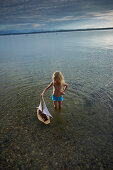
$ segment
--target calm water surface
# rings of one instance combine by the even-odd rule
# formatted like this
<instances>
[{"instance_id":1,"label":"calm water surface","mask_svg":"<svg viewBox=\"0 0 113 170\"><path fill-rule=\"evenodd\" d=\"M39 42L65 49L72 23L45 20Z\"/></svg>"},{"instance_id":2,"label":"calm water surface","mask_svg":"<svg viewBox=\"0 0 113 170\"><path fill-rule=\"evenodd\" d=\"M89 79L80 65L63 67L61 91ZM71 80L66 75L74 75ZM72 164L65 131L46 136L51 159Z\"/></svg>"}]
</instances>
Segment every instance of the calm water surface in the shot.
<instances>
[{"instance_id":1,"label":"calm water surface","mask_svg":"<svg viewBox=\"0 0 113 170\"><path fill-rule=\"evenodd\" d=\"M74 170L83 169L112 169L113 165L113 30L109 31L100 31L78 32L61 33L41 34L30 35L8 36L0 37L0 153L1 151L0 157L1 163L0 168L15 169L49 169L56 169L60 170L67 169ZM51 81L51 76L56 69L62 71L66 82L70 85L64 97L63 106L60 113L59 110L55 111L50 97L52 92L52 88L47 92L44 97L48 108L50 112L54 117L49 125L45 125L38 121L36 113L36 106L38 106L40 101L40 94Z\"/></svg>"}]
</instances>

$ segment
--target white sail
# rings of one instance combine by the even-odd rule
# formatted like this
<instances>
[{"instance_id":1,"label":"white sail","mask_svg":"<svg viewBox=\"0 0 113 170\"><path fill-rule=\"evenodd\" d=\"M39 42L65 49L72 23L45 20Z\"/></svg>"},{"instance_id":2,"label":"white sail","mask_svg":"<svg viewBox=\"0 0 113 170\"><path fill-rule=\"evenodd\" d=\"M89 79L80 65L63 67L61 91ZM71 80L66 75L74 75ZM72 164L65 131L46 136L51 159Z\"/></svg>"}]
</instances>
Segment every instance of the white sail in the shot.
<instances>
[{"instance_id":1,"label":"white sail","mask_svg":"<svg viewBox=\"0 0 113 170\"><path fill-rule=\"evenodd\" d=\"M53 116L49 113L49 112L44 100L44 99L43 97L43 113L51 117ZM42 106L40 101L39 110L41 110L42 112Z\"/></svg>"}]
</instances>

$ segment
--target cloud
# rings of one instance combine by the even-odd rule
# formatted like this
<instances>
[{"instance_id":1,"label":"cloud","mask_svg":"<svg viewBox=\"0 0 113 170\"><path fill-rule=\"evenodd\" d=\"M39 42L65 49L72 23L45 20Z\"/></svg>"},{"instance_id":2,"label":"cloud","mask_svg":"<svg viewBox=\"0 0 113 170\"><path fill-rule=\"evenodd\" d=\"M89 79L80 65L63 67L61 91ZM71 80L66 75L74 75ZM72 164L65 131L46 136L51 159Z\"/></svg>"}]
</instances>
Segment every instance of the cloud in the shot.
<instances>
[{"instance_id":1,"label":"cloud","mask_svg":"<svg viewBox=\"0 0 113 170\"><path fill-rule=\"evenodd\" d=\"M38 24L33 24L33 27L40 27L42 25Z\"/></svg>"},{"instance_id":2,"label":"cloud","mask_svg":"<svg viewBox=\"0 0 113 170\"><path fill-rule=\"evenodd\" d=\"M25 23L23 24L12 24L0 25L0 30L9 29L7 30L12 29L19 28L26 27L29 25Z\"/></svg>"},{"instance_id":3,"label":"cloud","mask_svg":"<svg viewBox=\"0 0 113 170\"><path fill-rule=\"evenodd\" d=\"M48 30L65 28L68 29L73 29L84 28L87 26L88 28L93 27L100 27L104 26L109 27L113 26L113 0L82 0L29 0L11 0L13 1L7 0L0 0L0 30L7 29L30 29L37 29Z\"/></svg>"},{"instance_id":4,"label":"cloud","mask_svg":"<svg viewBox=\"0 0 113 170\"><path fill-rule=\"evenodd\" d=\"M105 26L109 27L113 27L113 10L111 10L104 13L100 12L93 12L88 14L92 15L92 21L99 24L96 24L99 26L100 23L100 26L107 27Z\"/></svg>"},{"instance_id":5,"label":"cloud","mask_svg":"<svg viewBox=\"0 0 113 170\"><path fill-rule=\"evenodd\" d=\"M108 19L113 19L113 10L110 10L103 13L104 12L89 12L88 14L93 16L94 18L99 19L105 19L110 20Z\"/></svg>"},{"instance_id":6,"label":"cloud","mask_svg":"<svg viewBox=\"0 0 113 170\"><path fill-rule=\"evenodd\" d=\"M56 22L69 21L74 21L82 19L85 19L87 17L83 16L64 16L66 17L56 18L52 18L48 21L52 22Z\"/></svg>"},{"instance_id":7,"label":"cloud","mask_svg":"<svg viewBox=\"0 0 113 170\"><path fill-rule=\"evenodd\" d=\"M96 25L92 24L87 24L80 27L83 29L92 28L96 28L98 26L95 24Z\"/></svg>"},{"instance_id":8,"label":"cloud","mask_svg":"<svg viewBox=\"0 0 113 170\"><path fill-rule=\"evenodd\" d=\"M22 32L22 29L25 33L25 31L29 32L28 31L30 32L32 30L33 31L44 30L44 28L42 28L46 25L44 24L30 23L23 23L21 24L10 24L0 25L0 29L1 33L3 31L14 31L14 33L17 29L17 32Z\"/></svg>"}]
</instances>

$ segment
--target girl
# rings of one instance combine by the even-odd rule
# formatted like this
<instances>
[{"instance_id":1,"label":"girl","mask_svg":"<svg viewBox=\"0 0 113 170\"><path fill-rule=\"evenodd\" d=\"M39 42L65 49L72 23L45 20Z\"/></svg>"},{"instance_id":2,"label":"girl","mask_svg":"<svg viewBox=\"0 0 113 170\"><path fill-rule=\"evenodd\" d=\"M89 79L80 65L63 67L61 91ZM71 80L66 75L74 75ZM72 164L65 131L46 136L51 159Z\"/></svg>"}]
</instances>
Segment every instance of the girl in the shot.
<instances>
[{"instance_id":1,"label":"girl","mask_svg":"<svg viewBox=\"0 0 113 170\"><path fill-rule=\"evenodd\" d=\"M69 84L65 83L64 78L61 72L59 71L55 71L57 72L54 72L52 77L52 81L46 89L45 87L45 89L41 95L41 101L43 96L49 88L53 86L53 92L51 98L52 96L53 105L54 103L54 108L57 109L57 102L59 105L59 109L61 109L61 107L63 99L63 95L64 95L66 90L68 86L68 85Z\"/></svg>"}]
</instances>

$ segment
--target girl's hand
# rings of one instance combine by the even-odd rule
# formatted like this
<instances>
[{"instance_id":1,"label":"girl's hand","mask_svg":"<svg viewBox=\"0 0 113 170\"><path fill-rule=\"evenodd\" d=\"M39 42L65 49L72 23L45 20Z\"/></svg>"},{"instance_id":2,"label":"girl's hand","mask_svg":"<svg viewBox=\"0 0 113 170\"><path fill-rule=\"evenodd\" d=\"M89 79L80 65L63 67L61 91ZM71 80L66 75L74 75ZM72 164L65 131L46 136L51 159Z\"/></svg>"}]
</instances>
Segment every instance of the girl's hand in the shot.
<instances>
[{"instance_id":1,"label":"girl's hand","mask_svg":"<svg viewBox=\"0 0 113 170\"><path fill-rule=\"evenodd\" d=\"M61 95L65 95L65 92L61 92Z\"/></svg>"}]
</instances>

